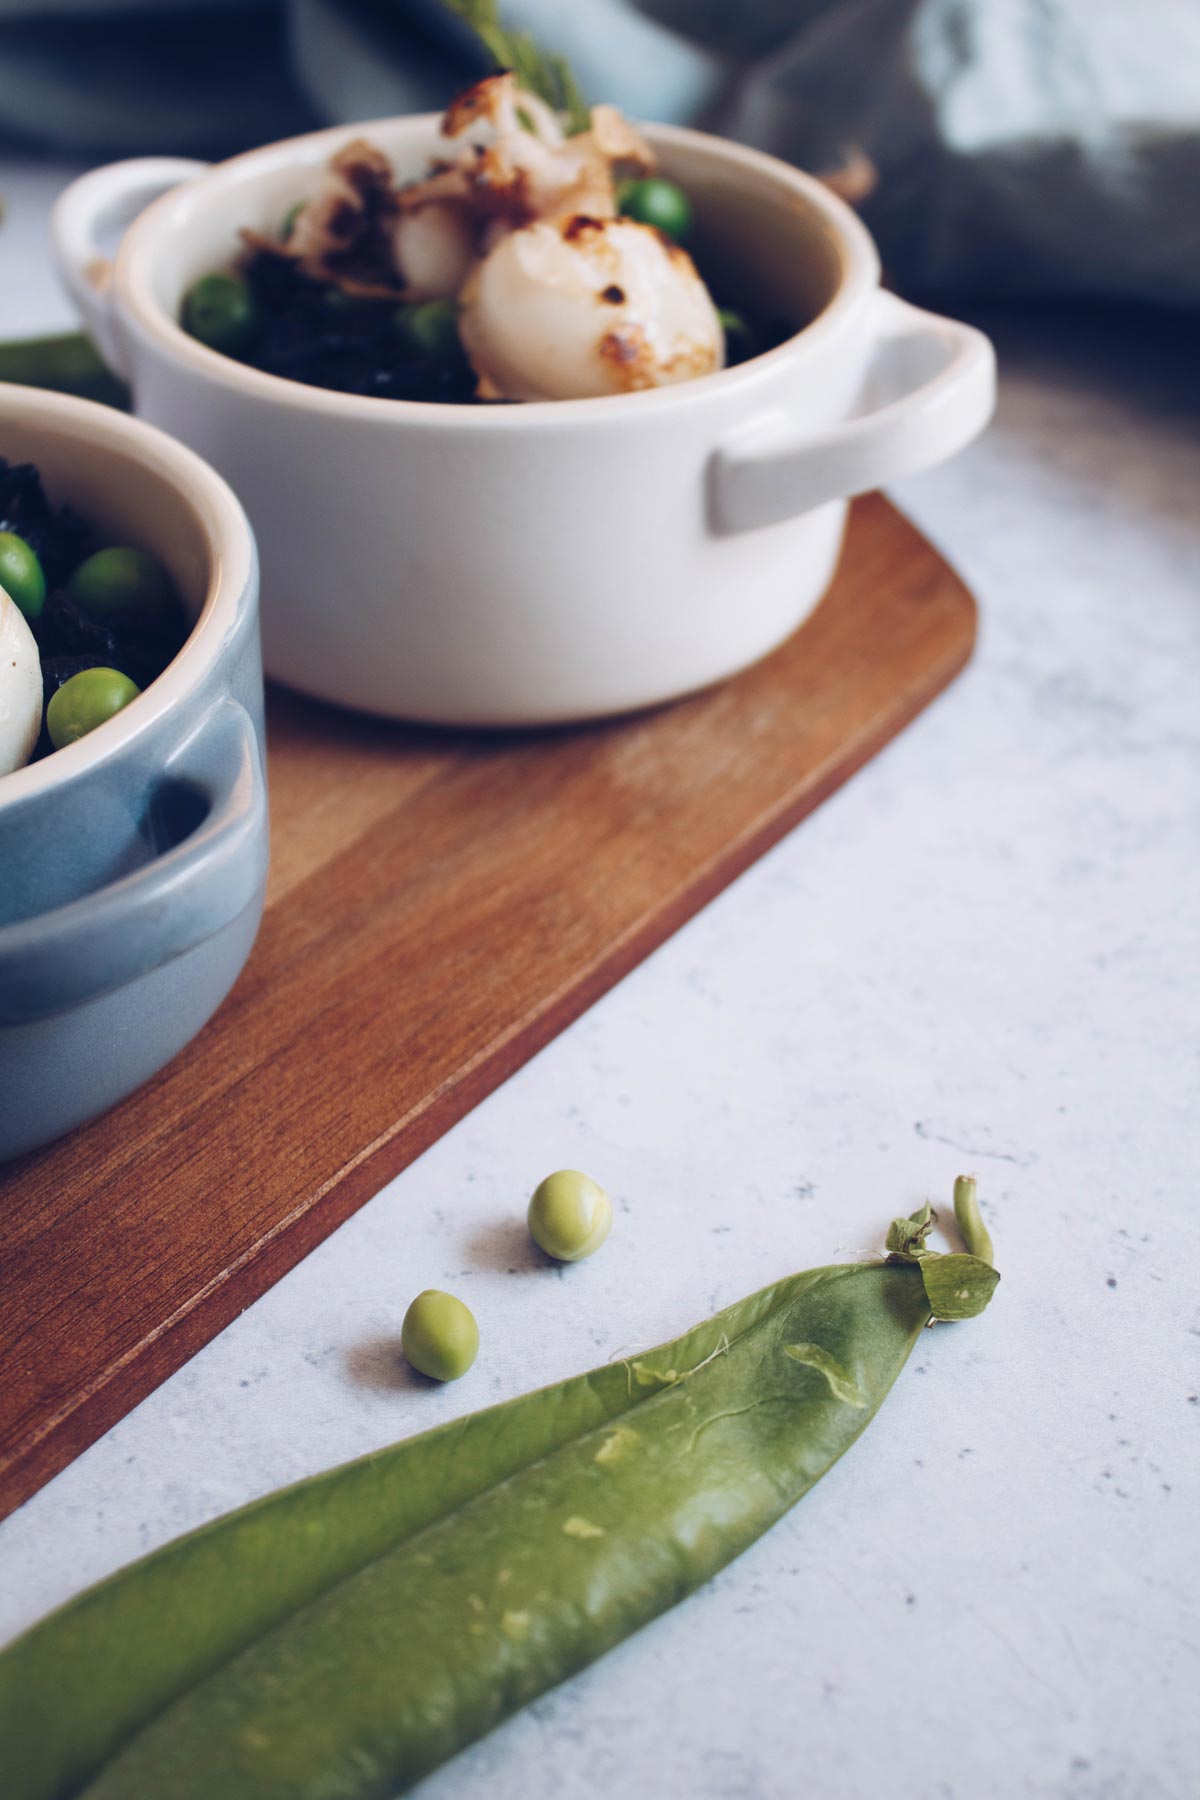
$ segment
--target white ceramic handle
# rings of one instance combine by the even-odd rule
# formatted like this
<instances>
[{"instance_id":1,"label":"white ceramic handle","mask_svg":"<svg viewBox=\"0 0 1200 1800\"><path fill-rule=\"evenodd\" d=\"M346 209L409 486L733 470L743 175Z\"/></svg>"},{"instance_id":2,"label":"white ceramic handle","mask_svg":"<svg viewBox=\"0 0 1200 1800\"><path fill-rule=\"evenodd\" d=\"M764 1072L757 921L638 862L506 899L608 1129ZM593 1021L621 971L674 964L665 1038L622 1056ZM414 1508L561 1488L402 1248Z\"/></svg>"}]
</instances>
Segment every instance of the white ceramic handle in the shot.
<instances>
[{"instance_id":1,"label":"white ceramic handle","mask_svg":"<svg viewBox=\"0 0 1200 1800\"><path fill-rule=\"evenodd\" d=\"M995 359L990 340L971 327L913 306L882 290L871 303L873 348L868 366L862 412L848 420L812 434L781 410L758 416L716 452L710 465L710 519L716 532L735 533L779 522L835 500L842 500L918 472L954 454L981 432L993 412L995 396Z\"/></svg>"},{"instance_id":2,"label":"white ceramic handle","mask_svg":"<svg viewBox=\"0 0 1200 1800\"><path fill-rule=\"evenodd\" d=\"M115 375L127 381L131 375L116 331L109 296L112 265L103 248L103 236L126 226L144 207L168 189L203 172L209 165L190 158L146 157L109 164L80 177L64 190L53 207L51 218L52 244L61 279L83 315L86 328Z\"/></svg>"}]
</instances>

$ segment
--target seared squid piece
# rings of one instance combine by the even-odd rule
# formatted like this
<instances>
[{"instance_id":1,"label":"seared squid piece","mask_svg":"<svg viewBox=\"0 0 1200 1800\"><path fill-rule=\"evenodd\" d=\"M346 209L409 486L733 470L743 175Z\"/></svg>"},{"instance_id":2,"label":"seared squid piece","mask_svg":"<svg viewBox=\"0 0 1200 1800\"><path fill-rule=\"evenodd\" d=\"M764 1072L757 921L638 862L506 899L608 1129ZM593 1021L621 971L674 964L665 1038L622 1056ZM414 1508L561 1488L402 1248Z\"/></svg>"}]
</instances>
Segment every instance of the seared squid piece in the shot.
<instances>
[{"instance_id":1,"label":"seared squid piece","mask_svg":"<svg viewBox=\"0 0 1200 1800\"><path fill-rule=\"evenodd\" d=\"M482 256L460 291L460 335L484 398L530 400L600 396L684 380L722 367L725 341L712 301L688 254L650 227L617 217L615 173L643 173L653 165L652 154L638 132L611 106L593 108L589 131L568 137L554 112L507 73L485 78L453 103L442 122L447 138L473 134L465 150L399 196L402 210L457 201L485 221Z\"/></svg>"},{"instance_id":2,"label":"seared squid piece","mask_svg":"<svg viewBox=\"0 0 1200 1800\"><path fill-rule=\"evenodd\" d=\"M393 236L399 211L392 168L386 155L361 138L347 145L332 160L315 195L295 212L288 237L279 240L247 229L241 234L251 247L297 263L303 273L316 281L335 284L350 294L365 297L399 297L403 285L396 267Z\"/></svg>"},{"instance_id":3,"label":"seared squid piece","mask_svg":"<svg viewBox=\"0 0 1200 1800\"><path fill-rule=\"evenodd\" d=\"M440 163L429 177L402 190L398 200L405 211L448 200L459 200L492 225L491 237L506 227L518 227L540 220L565 220L577 214L609 219L616 214L614 168L619 162L628 173L641 173L652 167L652 154L638 132L610 105L592 109L590 130L567 137L557 115L542 99L518 87L515 76L508 72L484 78L452 103L443 118L443 134L451 140L475 132L454 160Z\"/></svg>"},{"instance_id":4,"label":"seared squid piece","mask_svg":"<svg viewBox=\"0 0 1200 1800\"><path fill-rule=\"evenodd\" d=\"M719 370L724 360L724 336L712 299L687 253L650 227L629 220L576 215L562 222L539 222L503 235L473 272L461 294L460 334L485 398L532 401L602 396L674 383Z\"/></svg>"},{"instance_id":5,"label":"seared squid piece","mask_svg":"<svg viewBox=\"0 0 1200 1800\"><path fill-rule=\"evenodd\" d=\"M724 336L710 296L687 252L650 226L617 216L616 178L651 170L653 155L636 129L611 105L592 108L588 130L568 137L554 110L507 72L483 78L453 102L441 122L449 153L424 178L395 190L386 158L364 141L349 144L334 160L320 190L300 211L285 242L250 241L296 260L304 273L354 293L423 301L458 298L460 339L485 399L532 400L601 396L669 384L712 372L724 364Z\"/></svg>"},{"instance_id":6,"label":"seared squid piece","mask_svg":"<svg viewBox=\"0 0 1200 1800\"><path fill-rule=\"evenodd\" d=\"M43 685L38 647L25 617L5 589L0 586L0 776L12 772L28 763L38 740L42 721Z\"/></svg>"},{"instance_id":7,"label":"seared squid piece","mask_svg":"<svg viewBox=\"0 0 1200 1800\"><path fill-rule=\"evenodd\" d=\"M402 209L392 229L392 256L407 301L419 302L456 298L478 255L478 231L465 205L454 201L429 203L424 206Z\"/></svg>"}]
</instances>

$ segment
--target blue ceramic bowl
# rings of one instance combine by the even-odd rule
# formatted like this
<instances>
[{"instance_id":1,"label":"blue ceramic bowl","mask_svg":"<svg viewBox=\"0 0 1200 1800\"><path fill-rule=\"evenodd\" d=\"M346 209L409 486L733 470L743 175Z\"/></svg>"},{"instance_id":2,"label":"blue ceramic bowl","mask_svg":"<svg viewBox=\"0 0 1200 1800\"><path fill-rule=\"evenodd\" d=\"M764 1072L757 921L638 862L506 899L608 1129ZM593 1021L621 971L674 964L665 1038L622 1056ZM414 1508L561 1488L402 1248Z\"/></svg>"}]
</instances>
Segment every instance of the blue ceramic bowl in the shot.
<instances>
[{"instance_id":1,"label":"blue ceramic bowl","mask_svg":"<svg viewBox=\"0 0 1200 1800\"><path fill-rule=\"evenodd\" d=\"M162 559L194 624L188 641L167 670L121 713L73 745L0 779L0 1161L34 1149L115 1104L175 1056L221 1004L246 960L262 914L268 847L256 551L247 518L229 487L196 455L151 427L99 405L29 389L0 386L0 456L38 465L53 502L72 504L113 542L132 542Z\"/></svg>"}]
</instances>

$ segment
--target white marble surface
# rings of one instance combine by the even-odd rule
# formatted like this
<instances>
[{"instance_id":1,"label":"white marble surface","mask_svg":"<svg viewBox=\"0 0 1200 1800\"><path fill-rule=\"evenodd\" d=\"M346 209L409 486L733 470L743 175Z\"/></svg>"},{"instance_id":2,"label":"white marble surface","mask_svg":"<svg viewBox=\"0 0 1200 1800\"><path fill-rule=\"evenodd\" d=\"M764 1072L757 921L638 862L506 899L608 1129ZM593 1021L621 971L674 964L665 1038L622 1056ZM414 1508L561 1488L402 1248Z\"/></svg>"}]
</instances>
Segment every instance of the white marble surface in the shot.
<instances>
[{"instance_id":1,"label":"white marble surface","mask_svg":"<svg viewBox=\"0 0 1200 1800\"><path fill-rule=\"evenodd\" d=\"M669 1333L779 1273L874 1247L891 1214L948 1189L960 1168L978 1171L1005 1281L985 1320L931 1332L864 1441L777 1529L700 1595L448 1766L421 1789L432 1800L725 1800L860 1799L1190 1800L1200 1788L1198 1046L1200 783L1200 462L1190 328L1128 317L1095 324L1003 320L1001 413L986 441L900 496L978 592L983 632L973 667L903 738L0 1529L0 1638L143 1550L276 1484ZM525 1195L541 1173L581 1165L610 1186L620 1206L611 1241L593 1263L557 1273L533 1266L520 1225ZM406 1300L423 1285L449 1285L477 1311L484 1345L471 1376L441 1393L416 1389L395 1362L395 1341ZM48 184L0 167L24 235L0 231L0 334L48 326L36 229Z\"/></svg>"}]
</instances>

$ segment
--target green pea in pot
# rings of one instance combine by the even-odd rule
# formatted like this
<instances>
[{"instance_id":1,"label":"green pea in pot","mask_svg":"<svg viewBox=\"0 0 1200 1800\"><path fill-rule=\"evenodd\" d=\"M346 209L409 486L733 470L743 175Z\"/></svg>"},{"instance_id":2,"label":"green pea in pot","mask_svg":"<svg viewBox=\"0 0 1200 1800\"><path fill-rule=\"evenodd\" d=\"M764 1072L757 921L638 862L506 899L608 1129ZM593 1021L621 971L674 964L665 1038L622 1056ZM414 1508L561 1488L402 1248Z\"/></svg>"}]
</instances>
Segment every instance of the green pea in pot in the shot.
<instances>
[{"instance_id":1,"label":"green pea in pot","mask_svg":"<svg viewBox=\"0 0 1200 1800\"><path fill-rule=\"evenodd\" d=\"M246 281L237 273L217 271L203 276L189 289L184 299L182 321L189 334L212 349L228 355L236 355L248 348L257 334L260 322L258 304Z\"/></svg>"},{"instance_id":2,"label":"green pea in pot","mask_svg":"<svg viewBox=\"0 0 1200 1800\"><path fill-rule=\"evenodd\" d=\"M143 550L124 546L113 546L98 551L77 566L67 582L66 592L88 616L102 623L119 616L136 614L147 619L162 617L176 604L169 578L158 560Z\"/></svg>"},{"instance_id":3,"label":"green pea in pot","mask_svg":"<svg viewBox=\"0 0 1200 1800\"><path fill-rule=\"evenodd\" d=\"M617 197L621 215L656 228L679 243L688 235L692 220L691 206L686 194L677 184L661 177L649 177L621 183Z\"/></svg>"},{"instance_id":4,"label":"green pea in pot","mask_svg":"<svg viewBox=\"0 0 1200 1800\"><path fill-rule=\"evenodd\" d=\"M16 533L0 531L0 587L6 591L27 620L32 623L41 616L46 598L47 584L40 561L33 549Z\"/></svg>"},{"instance_id":5,"label":"green pea in pot","mask_svg":"<svg viewBox=\"0 0 1200 1800\"><path fill-rule=\"evenodd\" d=\"M80 671L66 681L52 696L46 711L47 730L56 751L75 742L114 716L139 695L140 690L130 678L120 671L105 666Z\"/></svg>"}]
</instances>

